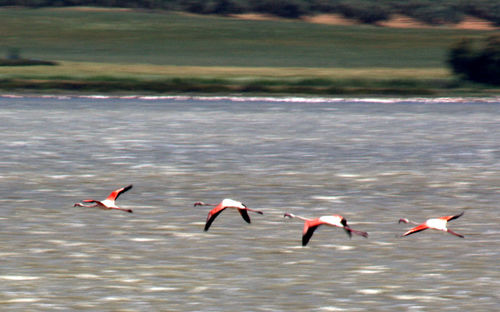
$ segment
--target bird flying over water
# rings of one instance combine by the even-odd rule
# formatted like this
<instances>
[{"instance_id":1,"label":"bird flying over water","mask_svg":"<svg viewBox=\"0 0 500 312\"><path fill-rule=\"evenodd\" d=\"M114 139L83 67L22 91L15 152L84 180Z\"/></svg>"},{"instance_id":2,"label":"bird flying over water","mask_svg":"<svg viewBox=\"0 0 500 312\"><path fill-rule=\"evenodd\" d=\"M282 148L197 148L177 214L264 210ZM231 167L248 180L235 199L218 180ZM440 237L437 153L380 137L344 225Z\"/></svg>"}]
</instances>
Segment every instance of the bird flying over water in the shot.
<instances>
[{"instance_id":1,"label":"bird flying over water","mask_svg":"<svg viewBox=\"0 0 500 312\"><path fill-rule=\"evenodd\" d=\"M437 218L432 218L427 220L423 223L420 224L409 220L405 218L400 219L398 223L408 223L413 224L417 226L409 230L402 235L402 237L428 229L433 229L442 231L447 232L454 235L459 237L464 238L464 236L453 231L447 228L447 223L462 216L464 212L457 215L444 216Z\"/></svg>"},{"instance_id":2,"label":"bird flying over water","mask_svg":"<svg viewBox=\"0 0 500 312\"><path fill-rule=\"evenodd\" d=\"M81 206L79 207L93 208L95 207L106 210L113 210L111 209L119 210L131 213L134 212L130 209L126 209L118 207L115 203L119 196L132 188L132 185L128 185L128 186L115 190L109 194L109 196L105 200L101 201L96 200L92 199L86 199L82 201L88 203L94 203L94 205L85 205L81 203L75 203L73 207Z\"/></svg>"},{"instance_id":3,"label":"bird flying over water","mask_svg":"<svg viewBox=\"0 0 500 312\"><path fill-rule=\"evenodd\" d=\"M366 232L354 230L347 225L347 220L343 217L339 215L322 216L317 218L311 219L306 218L289 213L285 213L283 217L293 218L297 218L301 220L305 221L303 230L302 243L303 246L306 246L311 238L314 232L318 227L322 225L326 225L343 228L346 232L349 237L352 237L352 233L365 237L368 237L368 233Z\"/></svg>"},{"instance_id":4,"label":"bird flying over water","mask_svg":"<svg viewBox=\"0 0 500 312\"><path fill-rule=\"evenodd\" d=\"M248 211L254 212L259 214L263 214L263 212L258 210L251 209L242 203L231 199L225 199L218 204L209 204L202 202L198 202L194 203L194 206L214 206L214 208L209 212L207 217L205 226L204 231L208 231L212 223L219 214L227 208L237 209L239 213L240 213L242 217L247 223L252 223L248 214Z\"/></svg>"}]
</instances>

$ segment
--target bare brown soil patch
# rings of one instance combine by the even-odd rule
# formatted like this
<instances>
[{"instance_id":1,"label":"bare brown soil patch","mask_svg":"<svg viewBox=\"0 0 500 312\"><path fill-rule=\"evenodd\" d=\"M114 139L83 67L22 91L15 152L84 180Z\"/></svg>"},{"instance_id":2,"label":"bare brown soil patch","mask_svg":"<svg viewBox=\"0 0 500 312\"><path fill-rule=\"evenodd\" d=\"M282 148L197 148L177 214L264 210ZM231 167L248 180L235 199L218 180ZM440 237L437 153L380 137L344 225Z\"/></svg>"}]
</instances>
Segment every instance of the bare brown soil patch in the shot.
<instances>
[{"instance_id":1,"label":"bare brown soil patch","mask_svg":"<svg viewBox=\"0 0 500 312\"><path fill-rule=\"evenodd\" d=\"M303 17L302 20L306 22L321 24L334 25L358 25L361 23L356 20L347 18L339 14L317 14L319 15L309 16Z\"/></svg>"},{"instance_id":2,"label":"bare brown soil patch","mask_svg":"<svg viewBox=\"0 0 500 312\"><path fill-rule=\"evenodd\" d=\"M455 28L459 29L463 29L484 30L496 30L500 27L496 27L492 22L478 18L470 16L467 16L464 20L454 26Z\"/></svg>"},{"instance_id":3,"label":"bare brown soil patch","mask_svg":"<svg viewBox=\"0 0 500 312\"><path fill-rule=\"evenodd\" d=\"M436 27L443 28L466 29L475 30L497 30L500 28L495 26L492 22L478 18L470 16L465 17L464 20L457 24L448 24L436 26L427 24L410 17L404 15L394 14L389 20L378 22L376 26L395 28L432 28ZM363 25L357 20L347 18L339 14L317 14L319 15L307 16L300 19L305 22L321 24L346 26L357 25ZM234 18L249 20L272 20L276 21L281 20L294 21L290 19L286 19L266 14L250 13L246 13L244 14L240 14L230 15Z\"/></svg>"},{"instance_id":4,"label":"bare brown soil patch","mask_svg":"<svg viewBox=\"0 0 500 312\"><path fill-rule=\"evenodd\" d=\"M397 14L392 16L389 20L383 21L377 23L378 26L396 28L431 28L434 26L419 21L413 18L406 16Z\"/></svg>"},{"instance_id":5,"label":"bare brown soil patch","mask_svg":"<svg viewBox=\"0 0 500 312\"><path fill-rule=\"evenodd\" d=\"M267 14L249 13L244 13L242 14L236 14L228 15L231 17L246 20L255 20L259 21L271 20L275 21L280 20L286 20L286 19L271 15Z\"/></svg>"}]
</instances>

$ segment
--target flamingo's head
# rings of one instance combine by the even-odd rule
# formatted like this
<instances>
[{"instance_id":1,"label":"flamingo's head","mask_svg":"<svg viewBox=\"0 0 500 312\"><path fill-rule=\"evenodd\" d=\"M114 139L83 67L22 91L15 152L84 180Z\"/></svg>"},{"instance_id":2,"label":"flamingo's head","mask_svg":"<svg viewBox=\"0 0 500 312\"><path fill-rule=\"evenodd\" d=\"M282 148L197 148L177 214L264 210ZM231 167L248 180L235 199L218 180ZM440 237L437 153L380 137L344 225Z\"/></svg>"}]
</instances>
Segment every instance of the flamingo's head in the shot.
<instances>
[{"instance_id":1,"label":"flamingo's head","mask_svg":"<svg viewBox=\"0 0 500 312\"><path fill-rule=\"evenodd\" d=\"M284 213L283 217L293 218L296 216L290 213Z\"/></svg>"},{"instance_id":2,"label":"flamingo's head","mask_svg":"<svg viewBox=\"0 0 500 312\"><path fill-rule=\"evenodd\" d=\"M403 218L399 219L398 223L409 223L409 220L406 218Z\"/></svg>"},{"instance_id":3,"label":"flamingo's head","mask_svg":"<svg viewBox=\"0 0 500 312\"><path fill-rule=\"evenodd\" d=\"M204 202L200 201L196 202L195 201L194 206L202 206L206 205Z\"/></svg>"}]
</instances>

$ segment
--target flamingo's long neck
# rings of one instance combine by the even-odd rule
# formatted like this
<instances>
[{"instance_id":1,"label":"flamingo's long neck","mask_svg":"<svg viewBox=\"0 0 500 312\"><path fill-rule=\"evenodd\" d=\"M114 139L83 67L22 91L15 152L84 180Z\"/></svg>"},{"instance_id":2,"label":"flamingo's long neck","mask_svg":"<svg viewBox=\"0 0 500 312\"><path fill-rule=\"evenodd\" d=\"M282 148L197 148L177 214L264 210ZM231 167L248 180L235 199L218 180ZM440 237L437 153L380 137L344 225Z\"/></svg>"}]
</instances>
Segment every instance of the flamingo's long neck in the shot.
<instances>
[{"instance_id":1,"label":"flamingo's long neck","mask_svg":"<svg viewBox=\"0 0 500 312\"><path fill-rule=\"evenodd\" d=\"M311 219L300 216L296 216L296 218L297 218L304 221L310 221Z\"/></svg>"},{"instance_id":2,"label":"flamingo's long neck","mask_svg":"<svg viewBox=\"0 0 500 312\"><path fill-rule=\"evenodd\" d=\"M213 204L201 202L197 202L193 204L195 205L193 206L213 206L213 207L217 206L217 204Z\"/></svg>"},{"instance_id":3,"label":"flamingo's long neck","mask_svg":"<svg viewBox=\"0 0 500 312\"><path fill-rule=\"evenodd\" d=\"M285 214L286 217L293 218L297 218L304 221L308 221L312 220L301 216L300 216L289 213Z\"/></svg>"},{"instance_id":4,"label":"flamingo's long neck","mask_svg":"<svg viewBox=\"0 0 500 312\"><path fill-rule=\"evenodd\" d=\"M97 204L91 205L86 205L79 203L77 203L73 206L78 206L88 208L93 208L98 206Z\"/></svg>"}]
</instances>

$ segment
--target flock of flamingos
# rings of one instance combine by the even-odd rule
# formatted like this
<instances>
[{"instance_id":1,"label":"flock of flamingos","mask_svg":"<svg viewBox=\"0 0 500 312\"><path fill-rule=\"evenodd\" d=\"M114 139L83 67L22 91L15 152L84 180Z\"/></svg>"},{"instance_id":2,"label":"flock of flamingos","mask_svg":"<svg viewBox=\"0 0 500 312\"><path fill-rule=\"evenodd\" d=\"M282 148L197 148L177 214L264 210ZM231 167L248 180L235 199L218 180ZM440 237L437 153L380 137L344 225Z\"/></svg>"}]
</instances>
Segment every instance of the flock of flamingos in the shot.
<instances>
[{"instance_id":1,"label":"flock of flamingos","mask_svg":"<svg viewBox=\"0 0 500 312\"><path fill-rule=\"evenodd\" d=\"M317 228L322 225L326 225L336 227L343 228L350 238L353 233L367 238L369 233L352 229L347 223L346 219L339 215L335 215L323 216L312 219L306 218L289 213L285 213L283 217L293 218L297 218L304 221L304 225L302 239L302 245L306 246ZM236 209L247 223L251 222L248 211L263 215L262 211L252 209L240 202L230 199L224 199L218 204L209 204L202 202L196 202L193 206L211 206L213 207L208 214L205 226L203 231L208 231L214 220L227 208ZM465 212L459 214L428 219L423 223L417 223L404 218L400 219L398 223L409 223L417 225L400 236L405 236L419 232L428 229L433 229L446 232L462 238L465 237L447 228L447 222L461 217ZM93 205L87 205L80 203L75 203L74 206L90 208L100 208L106 210L119 210L132 213L132 209L126 209L118 207L115 202L121 194L131 189L133 185L131 185L115 190L103 201L88 199L83 200L84 203L90 203Z\"/></svg>"}]
</instances>

